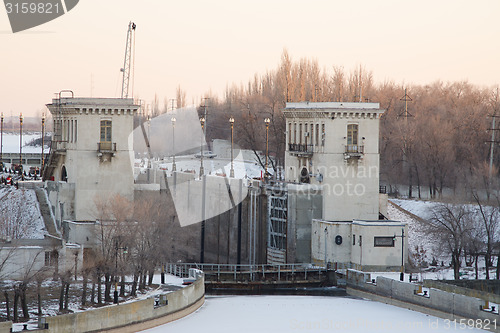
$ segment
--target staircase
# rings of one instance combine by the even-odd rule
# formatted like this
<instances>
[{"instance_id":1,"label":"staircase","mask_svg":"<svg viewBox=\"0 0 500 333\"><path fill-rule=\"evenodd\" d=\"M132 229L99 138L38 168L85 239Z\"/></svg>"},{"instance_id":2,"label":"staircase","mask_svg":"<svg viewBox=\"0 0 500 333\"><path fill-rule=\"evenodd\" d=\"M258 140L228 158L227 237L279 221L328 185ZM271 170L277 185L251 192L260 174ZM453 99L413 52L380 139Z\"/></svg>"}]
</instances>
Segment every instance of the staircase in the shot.
<instances>
[{"instance_id":1,"label":"staircase","mask_svg":"<svg viewBox=\"0 0 500 333\"><path fill-rule=\"evenodd\" d=\"M37 187L35 190L36 195L39 205L41 214L47 231L51 236L60 237L60 234L56 228L54 217L51 211L51 208L47 198L45 190Z\"/></svg>"}]
</instances>

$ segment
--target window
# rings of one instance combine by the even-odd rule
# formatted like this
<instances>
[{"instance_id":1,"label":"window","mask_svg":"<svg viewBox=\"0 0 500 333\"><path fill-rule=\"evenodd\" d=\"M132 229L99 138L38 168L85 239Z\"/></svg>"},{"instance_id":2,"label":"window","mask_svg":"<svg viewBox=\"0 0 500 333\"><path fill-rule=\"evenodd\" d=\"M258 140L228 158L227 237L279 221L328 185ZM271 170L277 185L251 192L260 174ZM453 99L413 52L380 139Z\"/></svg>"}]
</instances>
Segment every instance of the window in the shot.
<instances>
[{"instance_id":1,"label":"window","mask_svg":"<svg viewBox=\"0 0 500 333\"><path fill-rule=\"evenodd\" d=\"M289 123L288 128L289 126L288 131L288 143L290 144L292 143L291 139L292 141L292 123Z\"/></svg>"},{"instance_id":2,"label":"window","mask_svg":"<svg viewBox=\"0 0 500 333\"><path fill-rule=\"evenodd\" d=\"M315 125L311 124L311 131L309 131L309 135L311 139L311 146L313 145L313 141L312 141L314 137L314 126Z\"/></svg>"},{"instance_id":3,"label":"window","mask_svg":"<svg viewBox=\"0 0 500 333\"><path fill-rule=\"evenodd\" d=\"M294 136L293 143L296 144L297 142L296 138L297 130L297 125L298 124L294 123Z\"/></svg>"},{"instance_id":4,"label":"window","mask_svg":"<svg viewBox=\"0 0 500 333\"><path fill-rule=\"evenodd\" d=\"M59 254L58 254L57 250L52 250L54 251L45 251L45 266L57 266Z\"/></svg>"},{"instance_id":5,"label":"window","mask_svg":"<svg viewBox=\"0 0 500 333\"><path fill-rule=\"evenodd\" d=\"M100 142L111 142L111 121L109 120L102 120L100 123Z\"/></svg>"},{"instance_id":6,"label":"window","mask_svg":"<svg viewBox=\"0 0 500 333\"><path fill-rule=\"evenodd\" d=\"M316 146L319 146L319 124L316 124L315 138L317 139L315 139L316 143L315 141Z\"/></svg>"},{"instance_id":7,"label":"window","mask_svg":"<svg viewBox=\"0 0 500 333\"><path fill-rule=\"evenodd\" d=\"M77 120L75 120L74 123L75 128L74 129L74 142L77 142Z\"/></svg>"},{"instance_id":8,"label":"window","mask_svg":"<svg viewBox=\"0 0 500 333\"><path fill-rule=\"evenodd\" d=\"M363 245L362 244L362 237L360 234L359 239L359 246Z\"/></svg>"},{"instance_id":9,"label":"window","mask_svg":"<svg viewBox=\"0 0 500 333\"><path fill-rule=\"evenodd\" d=\"M322 144L320 145L324 146L325 144L325 124L322 124Z\"/></svg>"},{"instance_id":10,"label":"window","mask_svg":"<svg viewBox=\"0 0 500 333\"><path fill-rule=\"evenodd\" d=\"M352 245L355 245L356 241L355 242L356 236L354 233L352 238L353 240Z\"/></svg>"},{"instance_id":11,"label":"window","mask_svg":"<svg viewBox=\"0 0 500 333\"><path fill-rule=\"evenodd\" d=\"M299 144L302 144L302 123L300 123L299 126Z\"/></svg>"},{"instance_id":12,"label":"window","mask_svg":"<svg viewBox=\"0 0 500 333\"><path fill-rule=\"evenodd\" d=\"M392 236L386 236L384 237L374 237L374 247L393 247L395 246L394 237Z\"/></svg>"},{"instance_id":13,"label":"window","mask_svg":"<svg viewBox=\"0 0 500 333\"><path fill-rule=\"evenodd\" d=\"M347 127L347 144L350 145L357 145L358 143L358 125L356 124L349 124Z\"/></svg>"}]
</instances>

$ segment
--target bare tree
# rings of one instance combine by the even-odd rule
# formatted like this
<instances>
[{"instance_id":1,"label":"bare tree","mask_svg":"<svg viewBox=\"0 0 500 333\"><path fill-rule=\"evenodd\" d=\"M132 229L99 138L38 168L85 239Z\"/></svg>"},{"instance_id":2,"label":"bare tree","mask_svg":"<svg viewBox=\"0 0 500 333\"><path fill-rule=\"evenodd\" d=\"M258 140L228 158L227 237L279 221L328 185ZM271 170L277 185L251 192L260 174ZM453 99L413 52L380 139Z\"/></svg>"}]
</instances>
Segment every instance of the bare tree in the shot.
<instances>
[{"instance_id":1,"label":"bare tree","mask_svg":"<svg viewBox=\"0 0 500 333\"><path fill-rule=\"evenodd\" d=\"M474 227L470 215L470 211L466 204L439 204L433 211L433 216L429 222L429 231L435 236L451 255L451 262L453 267L455 279L460 279L460 269L465 243L465 236L474 229Z\"/></svg>"}]
</instances>

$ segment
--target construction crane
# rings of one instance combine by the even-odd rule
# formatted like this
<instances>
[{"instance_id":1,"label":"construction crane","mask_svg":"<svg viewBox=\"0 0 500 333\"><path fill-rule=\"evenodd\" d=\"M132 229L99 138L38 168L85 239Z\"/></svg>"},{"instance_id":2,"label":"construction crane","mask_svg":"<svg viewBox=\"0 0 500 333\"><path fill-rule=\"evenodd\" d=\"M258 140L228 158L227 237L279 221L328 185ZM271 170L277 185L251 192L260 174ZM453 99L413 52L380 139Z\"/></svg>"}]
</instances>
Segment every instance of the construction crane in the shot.
<instances>
[{"instance_id":1,"label":"construction crane","mask_svg":"<svg viewBox=\"0 0 500 333\"><path fill-rule=\"evenodd\" d=\"M133 55L135 51L134 47L135 43L135 34L136 24L130 21L128 26L125 52L124 65L121 70L123 74L121 98L128 98L129 86L130 77L134 59ZM148 163L148 181L149 179L149 168L151 167L151 163L152 155L149 138L144 125L144 111L146 111L146 106L141 103L141 109L143 110L142 117L140 124L142 132L145 142L148 153L149 162ZM152 121L147 114L147 121Z\"/></svg>"},{"instance_id":2,"label":"construction crane","mask_svg":"<svg viewBox=\"0 0 500 333\"><path fill-rule=\"evenodd\" d=\"M135 34L136 24L132 22L129 22L127 33L127 36L125 52L124 65L121 69L122 74L123 72L122 87L121 98L128 98L129 86L131 67L133 67L132 50L133 52L132 44L135 43Z\"/></svg>"}]
</instances>

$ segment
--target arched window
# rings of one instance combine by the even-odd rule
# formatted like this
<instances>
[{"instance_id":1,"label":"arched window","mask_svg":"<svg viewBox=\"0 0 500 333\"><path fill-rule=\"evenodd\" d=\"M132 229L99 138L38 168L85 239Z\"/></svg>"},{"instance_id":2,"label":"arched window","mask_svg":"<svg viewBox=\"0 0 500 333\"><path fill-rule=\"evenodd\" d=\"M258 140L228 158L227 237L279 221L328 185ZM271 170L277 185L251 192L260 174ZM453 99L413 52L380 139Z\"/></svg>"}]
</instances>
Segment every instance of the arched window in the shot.
<instances>
[{"instance_id":1,"label":"arched window","mask_svg":"<svg viewBox=\"0 0 500 333\"><path fill-rule=\"evenodd\" d=\"M65 166L63 166L61 172L61 181L63 181L67 182L67 172Z\"/></svg>"}]
</instances>

